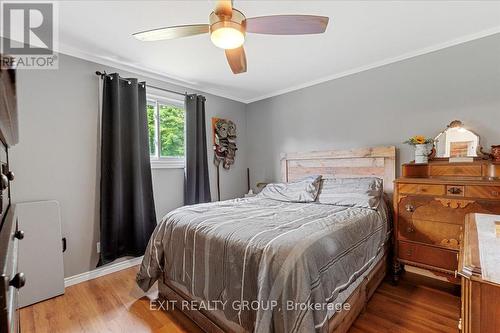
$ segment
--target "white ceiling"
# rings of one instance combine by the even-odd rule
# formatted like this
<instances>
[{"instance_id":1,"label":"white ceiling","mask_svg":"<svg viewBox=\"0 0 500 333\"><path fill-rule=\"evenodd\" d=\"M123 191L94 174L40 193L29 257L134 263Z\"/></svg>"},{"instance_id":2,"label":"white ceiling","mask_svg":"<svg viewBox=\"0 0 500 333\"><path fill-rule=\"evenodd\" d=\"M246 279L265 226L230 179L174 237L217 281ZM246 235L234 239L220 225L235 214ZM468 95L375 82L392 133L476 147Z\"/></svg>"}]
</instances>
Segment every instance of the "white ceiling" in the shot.
<instances>
[{"instance_id":1,"label":"white ceiling","mask_svg":"<svg viewBox=\"0 0 500 333\"><path fill-rule=\"evenodd\" d=\"M330 23L325 34L304 36L277 36L248 34L245 45L248 64L248 73L233 75L226 62L223 51L212 44L207 34L175 40L158 42L142 42L133 38L130 34L142 30L173 25L200 23L206 23L215 2L206 0L191 1L61 1L59 8L59 25L60 51L94 60L122 64L124 68L135 68L187 86L245 102L249 102L356 72L488 35L500 32L500 2L494 1L282 1L235 1L234 7L243 11L247 17L277 14L314 14L330 16Z\"/></svg>"}]
</instances>

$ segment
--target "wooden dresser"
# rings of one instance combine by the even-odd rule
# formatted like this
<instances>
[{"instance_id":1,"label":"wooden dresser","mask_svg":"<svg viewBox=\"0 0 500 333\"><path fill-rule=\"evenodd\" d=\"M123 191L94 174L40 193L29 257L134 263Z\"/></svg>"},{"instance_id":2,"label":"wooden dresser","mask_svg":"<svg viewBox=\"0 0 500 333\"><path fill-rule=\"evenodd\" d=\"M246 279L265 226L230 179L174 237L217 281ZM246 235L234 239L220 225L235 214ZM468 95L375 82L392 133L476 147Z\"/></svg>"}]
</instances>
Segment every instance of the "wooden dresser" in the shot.
<instances>
[{"instance_id":1,"label":"wooden dresser","mask_svg":"<svg viewBox=\"0 0 500 333\"><path fill-rule=\"evenodd\" d=\"M394 227L395 251L393 271L396 282L403 265L410 265L428 270L437 275L444 276L451 282L461 283L457 276L458 264L458 255L462 237L465 216L470 213L500 214L500 165L494 164L490 161L477 159L473 162L467 163L451 163L442 160L436 161L431 161L427 164L403 164L402 169L402 177L395 180L394 203Z\"/></svg>"},{"instance_id":2,"label":"wooden dresser","mask_svg":"<svg viewBox=\"0 0 500 333\"><path fill-rule=\"evenodd\" d=\"M17 262L19 241L24 238L24 234L18 227L15 205L11 204L11 184L14 179L14 173L10 170L9 157L9 149L18 142L18 131L15 77L16 73L14 69L5 69L0 67L0 333L19 333L19 323L17 306L18 290L24 286L25 282L24 274L18 271ZM4 57L0 53L0 60Z\"/></svg>"},{"instance_id":3,"label":"wooden dresser","mask_svg":"<svg viewBox=\"0 0 500 333\"><path fill-rule=\"evenodd\" d=\"M460 327L463 333L495 333L500 331L500 237L495 237L495 221L500 221L500 215L471 214L466 216L463 241L460 251L459 262L459 273L462 277L462 302Z\"/></svg>"}]
</instances>

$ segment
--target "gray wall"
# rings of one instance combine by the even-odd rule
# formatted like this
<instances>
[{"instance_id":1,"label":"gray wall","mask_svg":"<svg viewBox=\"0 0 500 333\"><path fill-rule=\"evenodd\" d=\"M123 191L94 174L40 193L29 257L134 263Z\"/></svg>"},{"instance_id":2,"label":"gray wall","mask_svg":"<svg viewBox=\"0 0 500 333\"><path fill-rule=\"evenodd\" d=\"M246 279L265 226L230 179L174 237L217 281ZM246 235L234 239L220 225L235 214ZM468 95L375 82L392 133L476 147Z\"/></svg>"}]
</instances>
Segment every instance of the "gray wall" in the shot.
<instances>
[{"instance_id":1,"label":"gray wall","mask_svg":"<svg viewBox=\"0 0 500 333\"><path fill-rule=\"evenodd\" d=\"M259 181L279 180L279 153L284 152L361 147L383 145L396 145L399 149L399 163L412 160L413 149L401 143L408 137L417 134L435 137L451 120L460 119L469 128L480 134L485 148L492 144L500 144L500 34L488 37L370 70L264 100L247 105L247 132L252 134L247 137L248 160L253 184Z\"/></svg>"},{"instance_id":2,"label":"gray wall","mask_svg":"<svg viewBox=\"0 0 500 333\"><path fill-rule=\"evenodd\" d=\"M98 135L98 77L94 74L96 70L116 71L125 76L137 77L137 75L71 57L60 55L59 70L27 70L18 72L18 90L20 133L20 143L11 150L11 163L17 177L13 187L13 201L18 202L54 199L60 202L63 234L68 240L68 250L64 253L65 277L94 269L98 258L96 246L99 236L98 212L99 206L97 181L96 183ZM241 196L246 192L246 146L245 105L241 103L204 93L206 97L207 125L209 130L211 116L230 118L236 123L238 131L238 149L235 166L229 171L221 170L221 190L223 199ZM153 180L158 220L168 211L183 204L183 169L153 169ZM215 171L212 162L211 137L209 133L208 146L212 195L216 200ZM156 86L184 91L183 87L177 87L151 79L139 77Z\"/></svg>"},{"instance_id":3,"label":"gray wall","mask_svg":"<svg viewBox=\"0 0 500 333\"><path fill-rule=\"evenodd\" d=\"M221 170L221 185L222 199L240 196L246 191L246 166L251 168L252 182L277 180L279 176L279 153L283 152L383 145L398 145L401 163L412 159L412 149L400 143L410 136L416 134L434 136L453 119L461 119L470 128L481 134L484 147L500 142L500 36L496 35L367 71L247 105L207 94L207 127L212 116L230 118L238 125L238 149L235 166L229 171ZM18 71L18 89L21 142L11 150L11 164L17 175L13 190L14 202L55 199L61 204L63 234L68 238L69 247L64 256L66 277L93 269L97 261L96 244L99 238L98 213L98 188L96 184L98 132L98 79L94 74L95 70L117 71L123 75L137 77L137 75L67 56L61 56L59 71ZM183 205L183 169L153 169L153 181L158 219L173 208ZM152 85L184 91L186 89L143 77ZM210 171L212 194L216 199L215 170L212 164ZM210 163L213 157L209 137L208 146Z\"/></svg>"}]
</instances>

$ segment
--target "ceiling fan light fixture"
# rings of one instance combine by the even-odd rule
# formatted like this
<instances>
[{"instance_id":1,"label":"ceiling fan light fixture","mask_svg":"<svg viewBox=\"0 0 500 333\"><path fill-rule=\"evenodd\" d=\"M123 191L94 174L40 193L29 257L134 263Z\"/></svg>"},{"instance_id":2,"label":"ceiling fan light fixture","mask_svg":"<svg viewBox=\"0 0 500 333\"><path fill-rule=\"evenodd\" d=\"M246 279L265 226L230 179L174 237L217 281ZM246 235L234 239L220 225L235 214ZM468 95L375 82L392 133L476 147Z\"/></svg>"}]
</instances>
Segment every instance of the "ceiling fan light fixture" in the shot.
<instances>
[{"instance_id":1,"label":"ceiling fan light fixture","mask_svg":"<svg viewBox=\"0 0 500 333\"><path fill-rule=\"evenodd\" d=\"M232 15L231 17L219 16L213 12L210 16L210 34L211 40L215 46L224 49L233 49L241 47L245 41L245 16L237 10L233 8Z\"/></svg>"},{"instance_id":2,"label":"ceiling fan light fixture","mask_svg":"<svg viewBox=\"0 0 500 333\"><path fill-rule=\"evenodd\" d=\"M244 32L241 31L232 27L221 27L216 29L211 32L211 40L215 46L224 49L234 49L239 47L244 44L245 38Z\"/></svg>"},{"instance_id":3,"label":"ceiling fan light fixture","mask_svg":"<svg viewBox=\"0 0 500 333\"><path fill-rule=\"evenodd\" d=\"M209 33L214 45L225 50L225 55L233 74L245 73L247 69L247 61L244 47L246 32L252 33L274 35L304 35L325 33L330 18L325 16L309 15L271 15L254 17L247 19L243 13L233 7L233 0L216 0L215 8L209 16L209 24L197 24L172 26L144 31L132 34L134 37L142 41L152 41L173 39Z\"/></svg>"}]
</instances>

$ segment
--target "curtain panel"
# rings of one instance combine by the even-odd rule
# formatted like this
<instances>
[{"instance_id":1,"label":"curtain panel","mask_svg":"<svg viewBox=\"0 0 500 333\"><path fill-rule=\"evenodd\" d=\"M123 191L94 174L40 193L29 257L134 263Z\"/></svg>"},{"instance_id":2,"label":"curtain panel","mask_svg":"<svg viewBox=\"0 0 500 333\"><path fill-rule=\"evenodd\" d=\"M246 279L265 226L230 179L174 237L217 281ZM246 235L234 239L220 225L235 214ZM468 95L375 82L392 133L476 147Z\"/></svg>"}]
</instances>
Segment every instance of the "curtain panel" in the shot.
<instances>
[{"instance_id":1,"label":"curtain panel","mask_svg":"<svg viewBox=\"0 0 500 333\"><path fill-rule=\"evenodd\" d=\"M205 113L205 97L200 95L192 94L186 96L185 104L186 106L186 156L185 179L184 204L187 205L209 202L211 201L210 187L208 171L207 148Z\"/></svg>"},{"instance_id":2,"label":"curtain panel","mask_svg":"<svg viewBox=\"0 0 500 333\"><path fill-rule=\"evenodd\" d=\"M135 79L121 79L117 73L103 76L101 136L100 226L100 235L101 249L99 266L125 256L143 256L147 244L156 224L156 218L154 202L148 140L148 134L146 104L146 84Z\"/></svg>"}]
</instances>

